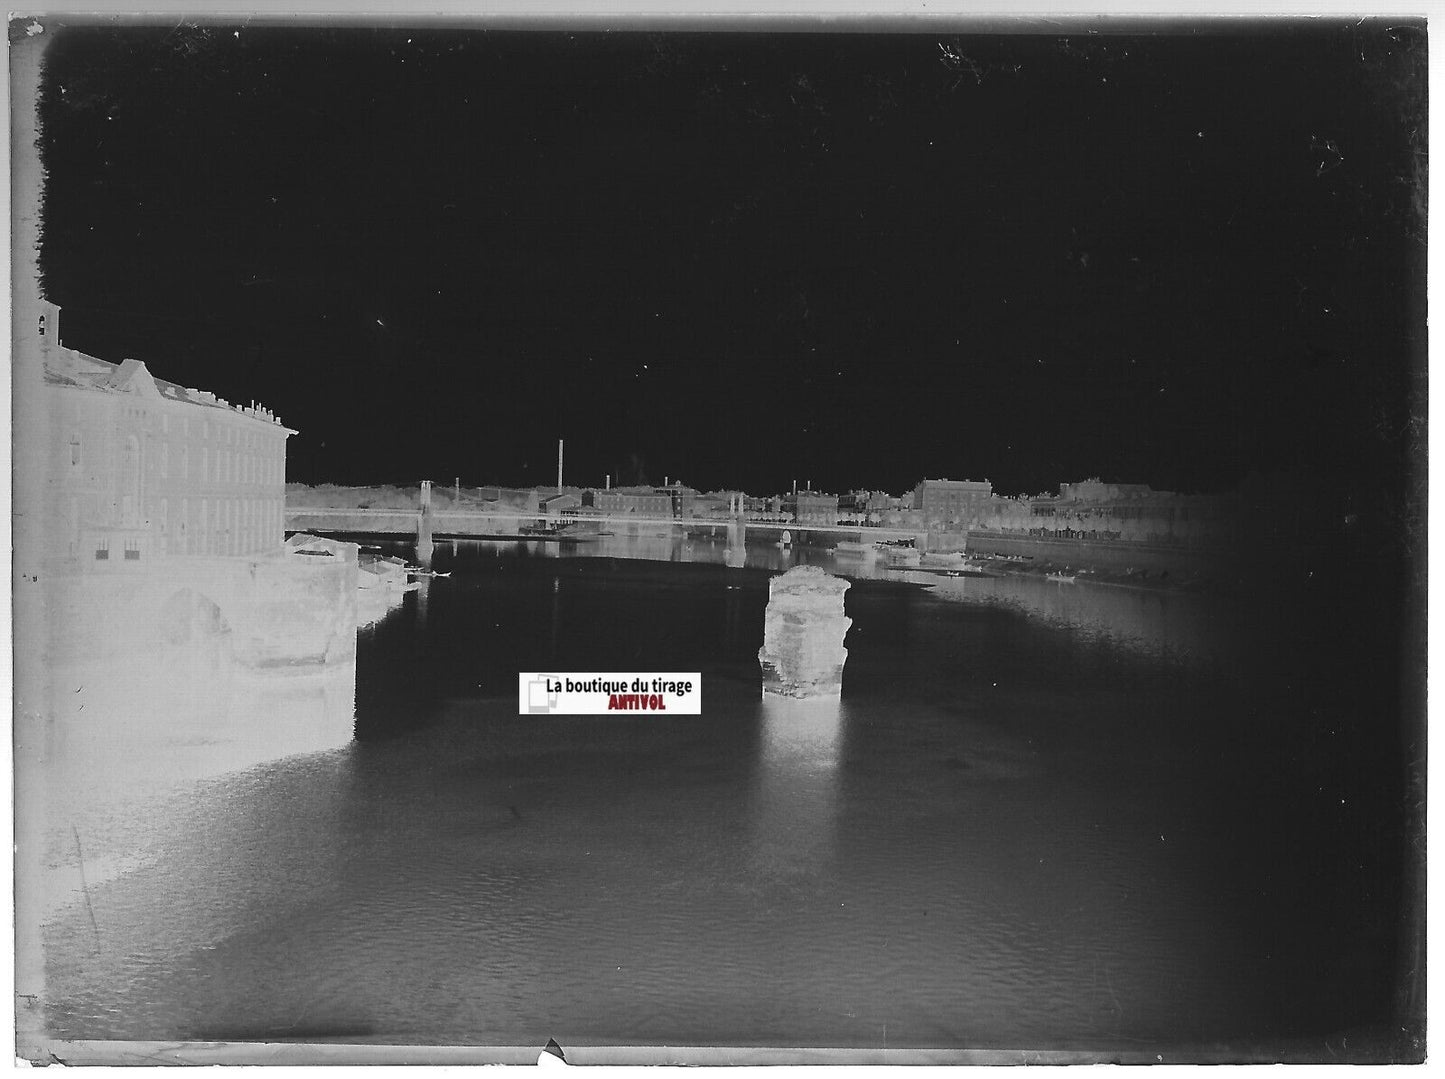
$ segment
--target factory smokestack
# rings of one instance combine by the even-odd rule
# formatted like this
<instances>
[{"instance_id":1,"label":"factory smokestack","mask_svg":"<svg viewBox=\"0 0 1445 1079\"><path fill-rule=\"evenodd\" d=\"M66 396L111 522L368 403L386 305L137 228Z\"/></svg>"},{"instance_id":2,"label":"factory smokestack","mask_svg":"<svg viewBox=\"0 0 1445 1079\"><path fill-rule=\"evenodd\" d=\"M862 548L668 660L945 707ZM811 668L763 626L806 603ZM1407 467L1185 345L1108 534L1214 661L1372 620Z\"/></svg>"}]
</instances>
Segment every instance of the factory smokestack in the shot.
<instances>
[{"instance_id":1,"label":"factory smokestack","mask_svg":"<svg viewBox=\"0 0 1445 1079\"><path fill-rule=\"evenodd\" d=\"M557 470L557 488L559 495L562 489L563 467L563 440L559 438L558 445Z\"/></svg>"}]
</instances>

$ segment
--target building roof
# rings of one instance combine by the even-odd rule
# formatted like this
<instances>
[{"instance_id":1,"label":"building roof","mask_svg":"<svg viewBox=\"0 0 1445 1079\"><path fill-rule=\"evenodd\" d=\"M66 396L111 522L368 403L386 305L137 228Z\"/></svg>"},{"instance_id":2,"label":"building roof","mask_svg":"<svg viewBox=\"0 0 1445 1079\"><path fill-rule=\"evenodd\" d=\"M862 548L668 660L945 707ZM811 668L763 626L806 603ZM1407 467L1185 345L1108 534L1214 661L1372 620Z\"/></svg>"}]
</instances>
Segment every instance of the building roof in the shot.
<instances>
[{"instance_id":1,"label":"building roof","mask_svg":"<svg viewBox=\"0 0 1445 1079\"><path fill-rule=\"evenodd\" d=\"M293 555L337 558L343 561L355 561L358 549L356 544L298 532L284 542L284 550Z\"/></svg>"},{"instance_id":2,"label":"building roof","mask_svg":"<svg viewBox=\"0 0 1445 1079\"><path fill-rule=\"evenodd\" d=\"M107 393L124 394L221 411L278 427L290 434L297 434L263 407L234 405L210 392L193 389L154 377L142 361L131 359L115 364L63 346L51 346L44 353L44 379L46 384Z\"/></svg>"},{"instance_id":3,"label":"building roof","mask_svg":"<svg viewBox=\"0 0 1445 1079\"><path fill-rule=\"evenodd\" d=\"M966 490L980 490L991 489L991 484L989 480L977 481L970 480L930 479L926 478L920 482L920 486L925 485L936 488Z\"/></svg>"}]
</instances>

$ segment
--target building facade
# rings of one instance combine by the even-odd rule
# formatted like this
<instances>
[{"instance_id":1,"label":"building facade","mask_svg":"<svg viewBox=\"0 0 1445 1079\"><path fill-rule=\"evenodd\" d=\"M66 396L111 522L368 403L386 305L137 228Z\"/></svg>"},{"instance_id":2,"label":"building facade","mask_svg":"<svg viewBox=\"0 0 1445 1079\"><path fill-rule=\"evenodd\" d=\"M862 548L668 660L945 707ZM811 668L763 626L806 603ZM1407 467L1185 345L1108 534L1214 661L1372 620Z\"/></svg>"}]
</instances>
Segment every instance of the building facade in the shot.
<instances>
[{"instance_id":1,"label":"building facade","mask_svg":"<svg viewBox=\"0 0 1445 1079\"><path fill-rule=\"evenodd\" d=\"M584 493L583 506L589 505L607 514L632 515L659 518L670 518L674 516L672 494L649 487L627 487L598 490L594 489Z\"/></svg>"},{"instance_id":2,"label":"building facade","mask_svg":"<svg viewBox=\"0 0 1445 1079\"><path fill-rule=\"evenodd\" d=\"M912 509L918 513L921 523L927 528L960 528L977 527L977 522L988 512L992 489L990 481L957 481L946 479L924 479L914 488Z\"/></svg>"},{"instance_id":3,"label":"building facade","mask_svg":"<svg viewBox=\"0 0 1445 1079\"><path fill-rule=\"evenodd\" d=\"M76 560L86 569L107 569L186 556L242 556L276 552L284 542L285 441L294 433L263 407L233 405L212 394L154 378L144 363L130 358L117 365L62 346L59 307L44 303L40 339L48 433L44 474L45 535L50 554Z\"/></svg>"},{"instance_id":4,"label":"building facade","mask_svg":"<svg viewBox=\"0 0 1445 1079\"><path fill-rule=\"evenodd\" d=\"M839 496L810 490L800 490L785 497L783 504L783 513L792 515L792 519L800 524L808 524L820 526L835 526L838 522Z\"/></svg>"},{"instance_id":5,"label":"building facade","mask_svg":"<svg viewBox=\"0 0 1445 1079\"><path fill-rule=\"evenodd\" d=\"M570 493L562 493L542 497L539 502L539 512L550 518L558 517L576 510L582 506L582 500L578 495Z\"/></svg>"},{"instance_id":6,"label":"building facade","mask_svg":"<svg viewBox=\"0 0 1445 1079\"><path fill-rule=\"evenodd\" d=\"M657 489L659 493L667 494L670 499L670 514L676 518L691 519L696 515L696 505L699 494L697 490L682 484L674 484Z\"/></svg>"}]
</instances>

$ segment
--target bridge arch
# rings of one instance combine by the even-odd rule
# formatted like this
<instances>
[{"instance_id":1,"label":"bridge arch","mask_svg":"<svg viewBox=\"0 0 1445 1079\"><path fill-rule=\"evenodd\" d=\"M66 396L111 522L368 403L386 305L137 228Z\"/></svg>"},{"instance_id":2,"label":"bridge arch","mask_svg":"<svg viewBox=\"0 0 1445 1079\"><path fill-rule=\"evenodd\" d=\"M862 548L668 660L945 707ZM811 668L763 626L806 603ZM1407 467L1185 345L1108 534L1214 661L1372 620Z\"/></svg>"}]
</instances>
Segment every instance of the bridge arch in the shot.
<instances>
[{"instance_id":1,"label":"bridge arch","mask_svg":"<svg viewBox=\"0 0 1445 1079\"><path fill-rule=\"evenodd\" d=\"M162 643L179 646L229 643L233 630L220 605L206 593L185 586L170 595L161 606L156 617L157 635Z\"/></svg>"}]
</instances>

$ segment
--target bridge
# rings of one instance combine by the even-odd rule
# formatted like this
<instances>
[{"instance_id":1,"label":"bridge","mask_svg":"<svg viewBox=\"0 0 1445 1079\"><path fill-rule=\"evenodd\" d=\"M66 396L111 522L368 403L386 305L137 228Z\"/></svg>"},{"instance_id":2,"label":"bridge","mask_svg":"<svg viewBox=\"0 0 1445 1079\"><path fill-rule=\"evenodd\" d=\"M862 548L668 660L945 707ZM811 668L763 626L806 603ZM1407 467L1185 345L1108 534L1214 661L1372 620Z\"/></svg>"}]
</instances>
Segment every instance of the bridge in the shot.
<instances>
[{"instance_id":1,"label":"bridge","mask_svg":"<svg viewBox=\"0 0 1445 1079\"><path fill-rule=\"evenodd\" d=\"M845 524L833 525L748 520L744 518L700 518L660 517L626 514L549 517L541 513L510 510L429 509L404 510L379 508L349 509L287 505L285 512L285 527L288 532L319 532L443 538L574 539L596 530L617 532L641 528L652 530L667 528L723 530L739 526L749 532L790 533L793 541L805 545L822 540L913 540L922 547L929 537L925 531ZM569 526L562 536L523 535L519 530L524 524L534 526L540 522Z\"/></svg>"}]
</instances>

